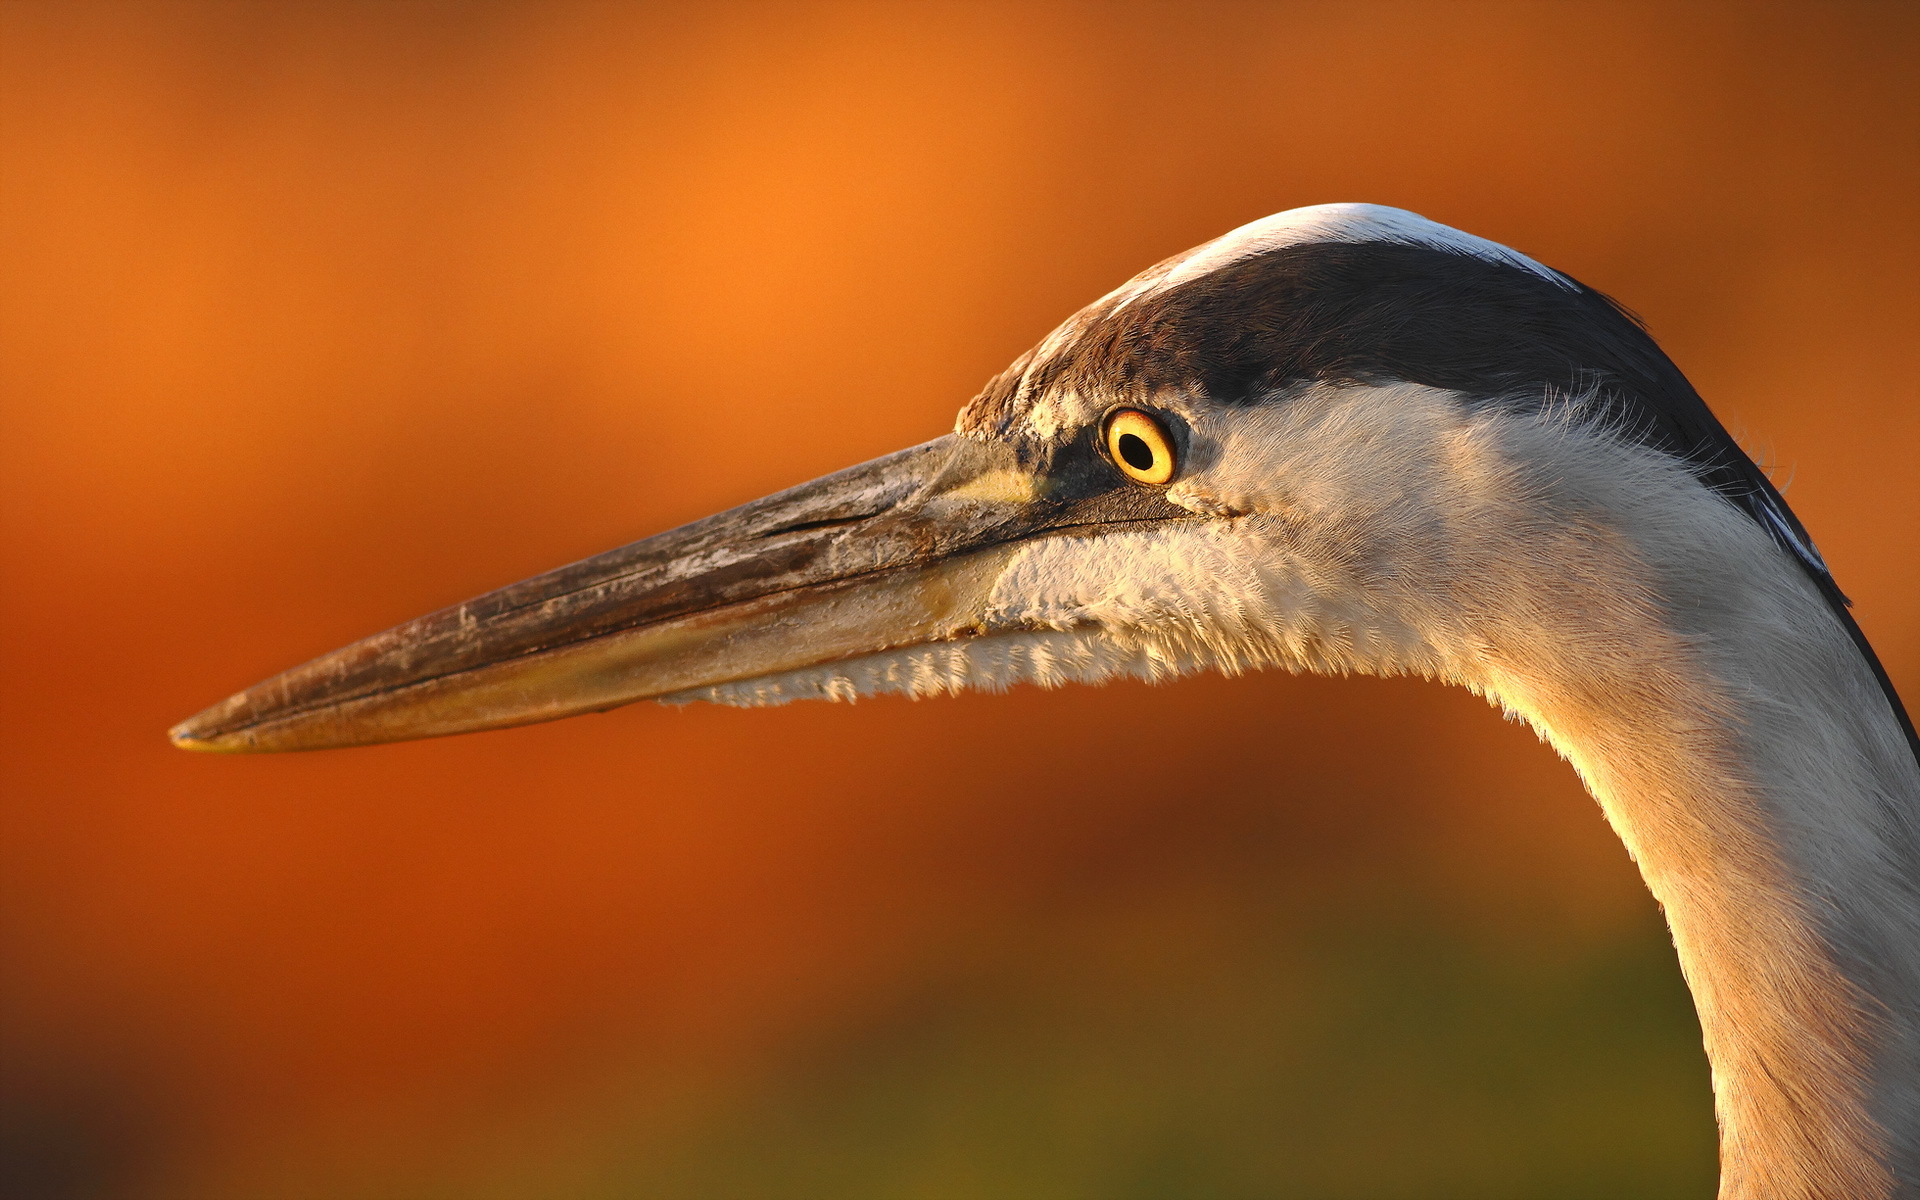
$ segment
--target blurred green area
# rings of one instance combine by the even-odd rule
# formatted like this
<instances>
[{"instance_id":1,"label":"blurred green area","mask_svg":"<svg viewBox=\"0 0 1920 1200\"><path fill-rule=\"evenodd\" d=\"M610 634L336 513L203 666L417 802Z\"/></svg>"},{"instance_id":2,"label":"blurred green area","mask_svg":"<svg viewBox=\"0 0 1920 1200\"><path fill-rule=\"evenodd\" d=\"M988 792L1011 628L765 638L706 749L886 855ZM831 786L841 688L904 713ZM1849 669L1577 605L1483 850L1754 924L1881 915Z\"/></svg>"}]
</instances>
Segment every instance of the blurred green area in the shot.
<instances>
[{"instance_id":1,"label":"blurred green area","mask_svg":"<svg viewBox=\"0 0 1920 1200\"><path fill-rule=\"evenodd\" d=\"M1145 989L1101 987L1108 962L1067 938L988 985L960 980L937 986L785 1071L764 1093L722 1114L687 1143L612 1161L580 1197L769 1198L908 1200L1300 1197L1304 1200L1571 1200L1708 1196L1713 1191L1715 1152L1706 1071L1690 1006L1660 929L1545 966L1459 943L1409 909L1315 927L1302 941L1276 946L1243 929L1245 953L1224 961L1192 953L1189 937L1215 938L1219 928L1142 930L1127 952L1152 956L1160 968ZM523 1178L499 1193L530 1195L540 1184Z\"/></svg>"},{"instance_id":2,"label":"blurred green area","mask_svg":"<svg viewBox=\"0 0 1920 1200\"><path fill-rule=\"evenodd\" d=\"M569 1129L554 1128L504 1155L469 1145L439 1175L412 1164L396 1173L279 1179L287 1194L352 1198L622 1200L1164 1200L1600 1200L1708 1197L1715 1186L1715 1145L1708 1076L1691 1005L1656 913L1600 940L1483 938L1433 917L1432 899L1383 879L1306 894L1243 880L1202 896L1155 889L1074 905L1037 922L950 974L932 973L862 1018L787 1047L746 1085L715 1096L708 1080L649 1078L647 1099L619 1096L620 1080L647 1076L643 1064L616 1073Z\"/></svg>"}]
</instances>

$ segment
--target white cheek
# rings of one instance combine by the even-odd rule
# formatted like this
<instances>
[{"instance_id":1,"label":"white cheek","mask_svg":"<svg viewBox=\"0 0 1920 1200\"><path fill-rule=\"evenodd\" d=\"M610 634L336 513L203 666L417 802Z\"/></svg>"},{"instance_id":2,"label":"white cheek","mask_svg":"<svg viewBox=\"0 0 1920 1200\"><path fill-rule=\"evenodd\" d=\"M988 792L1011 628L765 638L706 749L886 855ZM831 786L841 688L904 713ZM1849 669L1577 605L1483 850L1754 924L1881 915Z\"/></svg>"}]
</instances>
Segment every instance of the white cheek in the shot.
<instances>
[{"instance_id":1,"label":"white cheek","mask_svg":"<svg viewBox=\"0 0 1920 1200\"><path fill-rule=\"evenodd\" d=\"M1273 606L1267 583L1256 565L1258 554L1246 528L1232 521L1210 521L1131 532L1108 532L1092 538L1052 537L1025 546L1011 561L990 593L986 618L990 627L1065 630L1094 626L1110 631L1177 632L1200 636L1209 630L1242 626L1253 611L1265 612Z\"/></svg>"}]
</instances>

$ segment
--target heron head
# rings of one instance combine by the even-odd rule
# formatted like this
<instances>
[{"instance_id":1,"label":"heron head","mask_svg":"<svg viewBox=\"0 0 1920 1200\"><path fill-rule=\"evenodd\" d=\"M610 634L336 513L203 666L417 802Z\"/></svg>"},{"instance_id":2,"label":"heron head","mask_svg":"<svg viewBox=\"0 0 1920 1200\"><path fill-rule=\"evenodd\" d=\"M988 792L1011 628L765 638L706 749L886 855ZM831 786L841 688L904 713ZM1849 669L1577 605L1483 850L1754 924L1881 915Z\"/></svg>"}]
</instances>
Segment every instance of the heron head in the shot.
<instances>
[{"instance_id":1,"label":"heron head","mask_svg":"<svg viewBox=\"0 0 1920 1200\"><path fill-rule=\"evenodd\" d=\"M417 619L291 670L210 708L171 731L176 745L203 751L264 751L368 744L530 723L650 699L751 704L896 692L911 694L1265 667L1442 673L1478 634L1469 618L1510 537L1578 518L1527 469L1553 440L1584 431L1749 507L1783 544L1811 557L1793 517L1645 333L1603 297L1510 250L1395 209L1330 204L1272 216L1150 269L1066 322L963 408L954 433Z\"/></svg>"}]
</instances>

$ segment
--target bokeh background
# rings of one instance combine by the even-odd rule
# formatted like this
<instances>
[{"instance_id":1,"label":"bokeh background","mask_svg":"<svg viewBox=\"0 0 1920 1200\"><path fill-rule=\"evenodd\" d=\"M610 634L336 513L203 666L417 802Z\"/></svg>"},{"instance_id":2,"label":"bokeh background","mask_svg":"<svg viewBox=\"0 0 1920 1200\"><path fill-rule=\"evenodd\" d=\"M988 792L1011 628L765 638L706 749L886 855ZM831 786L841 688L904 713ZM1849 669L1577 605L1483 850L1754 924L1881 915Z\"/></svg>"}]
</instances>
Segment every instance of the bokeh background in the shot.
<instances>
[{"instance_id":1,"label":"bokeh background","mask_svg":"<svg viewBox=\"0 0 1920 1200\"><path fill-rule=\"evenodd\" d=\"M656 707L435 743L251 760L175 753L163 729L239 686L400 619L943 431L976 387L1068 313L1149 263L1275 209L1348 198L1403 205L1534 253L1635 307L1746 444L1779 469L1899 684L1920 696L1920 221L1920 25L1907 4L700 5L365 3L129 5L0 2L0 522L4 522L0 1038L6 1196L222 1200L1300 1197L1707 1197L1714 1169L1707 1072L1656 909L1567 766L1472 697L1416 682L1267 677L747 712Z\"/></svg>"}]
</instances>

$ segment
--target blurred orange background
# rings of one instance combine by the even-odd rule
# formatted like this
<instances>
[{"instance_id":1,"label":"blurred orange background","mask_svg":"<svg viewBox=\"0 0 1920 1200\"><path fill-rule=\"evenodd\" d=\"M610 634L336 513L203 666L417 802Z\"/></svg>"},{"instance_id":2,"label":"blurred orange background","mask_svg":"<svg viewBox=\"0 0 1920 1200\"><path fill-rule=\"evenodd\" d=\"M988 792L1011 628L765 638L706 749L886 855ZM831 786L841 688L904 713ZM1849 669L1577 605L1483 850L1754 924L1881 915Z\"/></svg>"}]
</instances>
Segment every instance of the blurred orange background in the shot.
<instances>
[{"instance_id":1,"label":"blurred orange background","mask_svg":"<svg viewBox=\"0 0 1920 1200\"><path fill-rule=\"evenodd\" d=\"M1745 443L1777 466L1899 685L1920 698L1920 291L1920 24L1911 5L1114 5L92 4L0 3L3 804L0 1017L7 1195L38 1198L769 1197L1654 1197L1710 1194L1713 1126L1697 1031L1652 902L1567 767L1474 698L1416 682L1266 677L758 711L652 708L437 743L245 760L173 752L164 728L241 685L398 620L941 432L977 386L1071 311L1150 263L1273 210L1338 199L1394 203L1523 249L1633 306Z\"/></svg>"}]
</instances>

